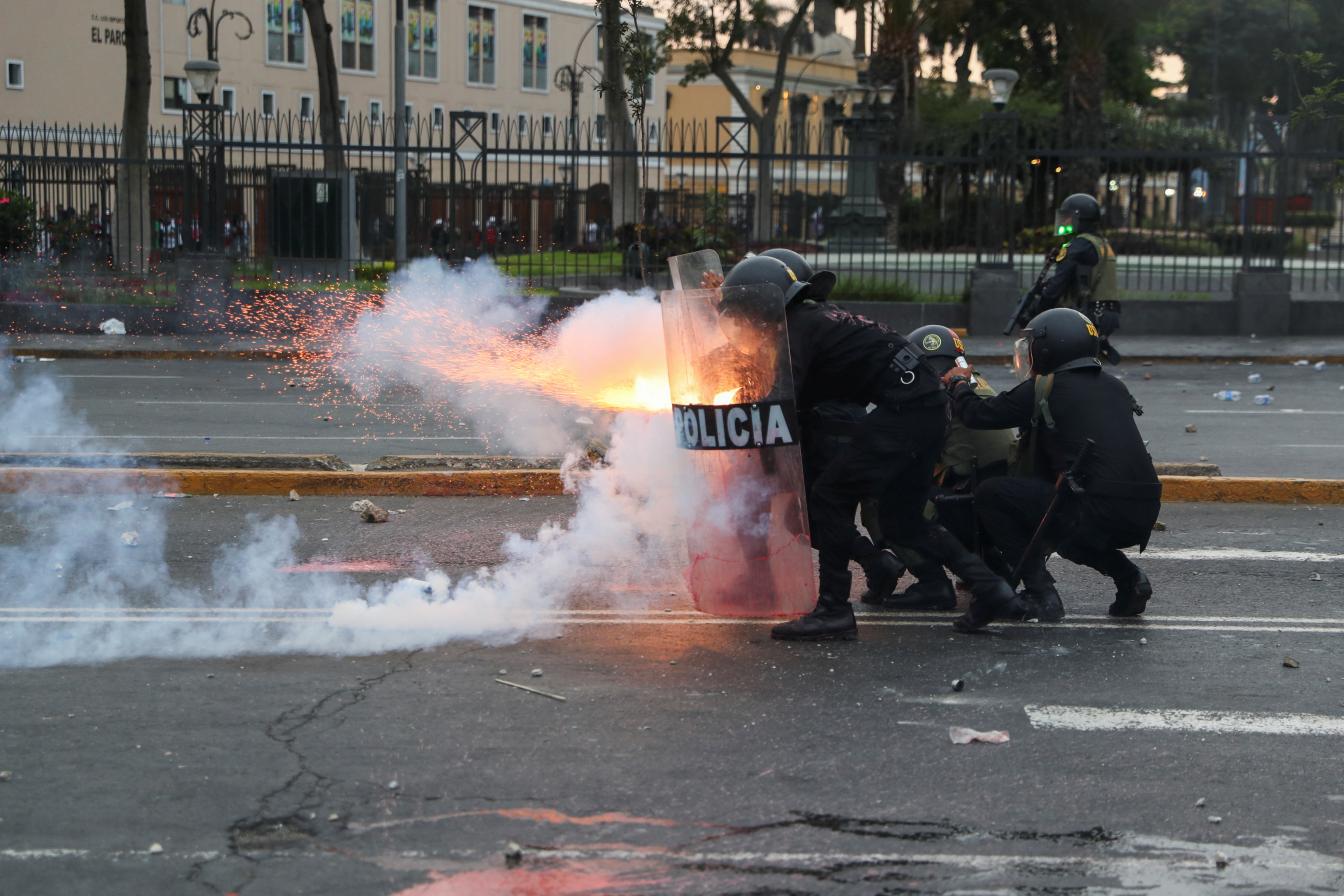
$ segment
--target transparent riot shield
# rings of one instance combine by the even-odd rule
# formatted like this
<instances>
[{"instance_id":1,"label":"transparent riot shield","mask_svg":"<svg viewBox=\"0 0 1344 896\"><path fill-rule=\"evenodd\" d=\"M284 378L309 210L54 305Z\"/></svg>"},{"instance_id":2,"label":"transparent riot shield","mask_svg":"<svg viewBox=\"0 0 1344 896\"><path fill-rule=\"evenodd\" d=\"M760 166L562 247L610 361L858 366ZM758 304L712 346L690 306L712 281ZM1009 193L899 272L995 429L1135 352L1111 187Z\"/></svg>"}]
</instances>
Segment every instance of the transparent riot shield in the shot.
<instances>
[{"instance_id":1,"label":"transparent riot shield","mask_svg":"<svg viewBox=\"0 0 1344 896\"><path fill-rule=\"evenodd\" d=\"M804 614L816 604L812 553L807 521L803 468L782 294L774 285L728 289L687 289L664 292L661 297L675 433L679 447L690 452L698 480L687 489L688 582L697 609L725 616L775 616Z\"/></svg>"},{"instance_id":2,"label":"transparent riot shield","mask_svg":"<svg viewBox=\"0 0 1344 896\"><path fill-rule=\"evenodd\" d=\"M721 261L714 250L707 249L668 258L674 291L683 291L717 287L722 281L723 277ZM713 275L711 281L706 281L705 274Z\"/></svg>"}]
</instances>

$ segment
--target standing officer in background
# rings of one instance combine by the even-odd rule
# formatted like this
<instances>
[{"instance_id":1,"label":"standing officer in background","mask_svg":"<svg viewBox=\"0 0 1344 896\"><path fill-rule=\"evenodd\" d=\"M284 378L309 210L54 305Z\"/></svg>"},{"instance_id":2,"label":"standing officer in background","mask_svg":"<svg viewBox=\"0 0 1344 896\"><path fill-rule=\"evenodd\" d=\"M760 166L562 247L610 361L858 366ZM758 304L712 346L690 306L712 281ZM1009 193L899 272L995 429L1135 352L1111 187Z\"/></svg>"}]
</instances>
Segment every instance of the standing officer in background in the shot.
<instances>
[{"instance_id":1,"label":"standing officer in background","mask_svg":"<svg viewBox=\"0 0 1344 896\"><path fill-rule=\"evenodd\" d=\"M979 483L993 477L1006 475L1015 453L1017 437L1013 428L982 430L970 429L954 418L948 428L940 459L934 472L932 497L925 515L951 532L970 550L977 550L979 541L973 503L973 492ZM895 552L918 580L900 594L885 601L882 605L886 610L953 610L956 606L956 593L941 564L908 548L896 547ZM997 394L980 373L971 368L964 357L964 343L954 331L944 326L928 325L912 331L907 338L940 378L952 370L961 370L970 375L975 395L987 399ZM1006 575L1010 570L995 566L996 552L985 557L996 572Z\"/></svg>"},{"instance_id":2,"label":"standing officer in background","mask_svg":"<svg viewBox=\"0 0 1344 896\"><path fill-rule=\"evenodd\" d=\"M854 438L810 485L809 502L813 543L819 551L820 589L816 608L805 617L773 628L771 637L788 640L854 639L858 632L849 599L851 584L849 562L858 533L853 518L862 498L878 497L881 528L887 537L944 563L970 585L974 596L970 614L980 625L1022 609L1010 586L943 529L928 525L923 516L933 470L940 454L947 420L947 397L936 375L902 335L827 303L809 300L810 284L800 282L793 270L776 258L752 257L737 264L724 280L723 288L770 284L785 296L788 339L795 390L801 412L827 400L877 405L862 421ZM730 318L736 313L726 298L720 316Z\"/></svg>"},{"instance_id":3,"label":"standing officer in background","mask_svg":"<svg viewBox=\"0 0 1344 896\"><path fill-rule=\"evenodd\" d=\"M1068 196L1057 210L1055 222L1056 235L1065 239L1054 255L1054 272L1034 287L1031 307L1037 313L1057 307L1073 308L1087 315L1096 324L1101 342L1100 356L1113 364L1118 364L1122 356L1110 345L1109 338L1120 326L1120 310L1116 255L1109 242L1100 234L1101 208L1094 196L1080 193Z\"/></svg>"},{"instance_id":4,"label":"standing officer in background","mask_svg":"<svg viewBox=\"0 0 1344 896\"><path fill-rule=\"evenodd\" d=\"M1070 561L1095 569L1114 580L1117 593L1108 613L1116 617L1140 616L1154 591L1147 577L1120 549L1133 546L1145 547L1160 509L1161 485L1133 417L1142 412L1122 382L1102 370L1096 358L1100 340L1094 323L1074 309L1056 308L1033 317L1018 344L1018 363L1029 367L1032 376L1008 392L987 399L977 395L965 372L954 366L943 378L951 391L954 413L970 429L1021 428L1021 475L989 479L975 491L976 514L995 545L1011 563L1021 562L1027 616L1046 622L1061 621L1065 610L1044 561L1053 550ZM1022 557L1055 494L1056 475L1070 469L1090 440L1093 444L1078 473L1082 496L1060 489L1056 511L1046 526L1039 548Z\"/></svg>"}]
</instances>

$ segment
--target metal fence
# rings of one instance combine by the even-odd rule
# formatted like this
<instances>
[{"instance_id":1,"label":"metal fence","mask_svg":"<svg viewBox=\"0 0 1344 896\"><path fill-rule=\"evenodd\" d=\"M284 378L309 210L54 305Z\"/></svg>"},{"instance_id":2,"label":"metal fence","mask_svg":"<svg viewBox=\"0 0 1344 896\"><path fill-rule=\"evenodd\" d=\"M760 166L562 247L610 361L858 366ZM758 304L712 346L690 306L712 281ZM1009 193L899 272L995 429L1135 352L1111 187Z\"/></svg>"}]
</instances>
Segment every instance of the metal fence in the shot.
<instances>
[{"instance_id":1,"label":"metal fence","mask_svg":"<svg viewBox=\"0 0 1344 896\"><path fill-rule=\"evenodd\" d=\"M1054 135L1028 134L1013 118L988 116L966 129L907 140L852 117L820 128L780 128L765 145L744 118L654 123L632 138L610 133L602 122L457 111L408 122L406 146L408 255L436 255L451 264L485 255L536 290L659 284L666 256L709 246L731 260L768 245L788 245L839 274L838 298L958 300L975 265L1012 263L1028 281L1053 238L1052 211L1067 193L1087 189L1102 199L1107 234L1119 253L1121 287L1134 298L1226 296L1236 270L1266 268L1290 271L1296 294L1339 296L1344 275L1344 228L1340 221L1344 147L1302 151L1212 148L1141 149L1117 140L1107 148L1071 147ZM340 152L326 152L313 119L238 113L198 127L153 132L146 161L126 162L117 129L13 123L0 127L0 186L31 200L34 232L22 258L6 258L46 276L169 279L181 253L212 248L233 258L239 285L303 280L377 282L394 265L395 123L356 117L342 123Z\"/></svg>"}]
</instances>

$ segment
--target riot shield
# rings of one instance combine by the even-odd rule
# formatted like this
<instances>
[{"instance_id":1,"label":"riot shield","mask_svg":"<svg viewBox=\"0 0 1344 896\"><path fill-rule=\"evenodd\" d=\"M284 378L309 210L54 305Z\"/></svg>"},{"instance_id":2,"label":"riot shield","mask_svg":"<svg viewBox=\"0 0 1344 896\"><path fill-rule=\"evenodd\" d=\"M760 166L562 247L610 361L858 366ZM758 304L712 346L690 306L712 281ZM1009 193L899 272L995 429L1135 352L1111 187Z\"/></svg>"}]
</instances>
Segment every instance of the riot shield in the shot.
<instances>
[{"instance_id":1,"label":"riot shield","mask_svg":"<svg viewBox=\"0 0 1344 896\"><path fill-rule=\"evenodd\" d=\"M719 286L723 276L721 262L715 250L706 249L668 258L674 291L686 291ZM706 273L715 276L713 282L705 282Z\"/></svg>"},{"instance_id":2,"label":"riot shield","mask_svg":"<svg viewBox=\"0 0 1344 896\"><path fill-rule=\"evenodd\" d=\"M803 468L782 294L774 285L728 289L688 289L663 292L661 301L676 438L679 447L690 452L699 487L688 488L687 533L689 556L688 582L695 605L700 611L723 616L784 616L808 612L816 604L812 550L807 524Z\"/></svg>"}]
</instances>

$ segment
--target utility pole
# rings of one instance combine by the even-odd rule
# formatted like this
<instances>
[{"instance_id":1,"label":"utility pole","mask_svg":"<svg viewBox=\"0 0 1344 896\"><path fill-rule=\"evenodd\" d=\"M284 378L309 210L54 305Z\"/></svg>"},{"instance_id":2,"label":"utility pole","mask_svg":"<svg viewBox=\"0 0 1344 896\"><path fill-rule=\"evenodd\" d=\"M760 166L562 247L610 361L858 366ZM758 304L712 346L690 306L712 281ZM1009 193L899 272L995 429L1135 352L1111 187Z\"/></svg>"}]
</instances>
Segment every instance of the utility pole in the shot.
<instances>
[{"instance_id":1,"label":"utility pole","mask_svg":"<svg viewBox=\"0 0 1344 896\"><path fill-rule=\"evenodd\" d=\"M406 173L406 146L407 142L405 104L406 72L407 63L406 52L405 0L395 0L394 50L395 180L394 205L395 263L399 268L407 262Z\"/></svg>"}]
</instances>

